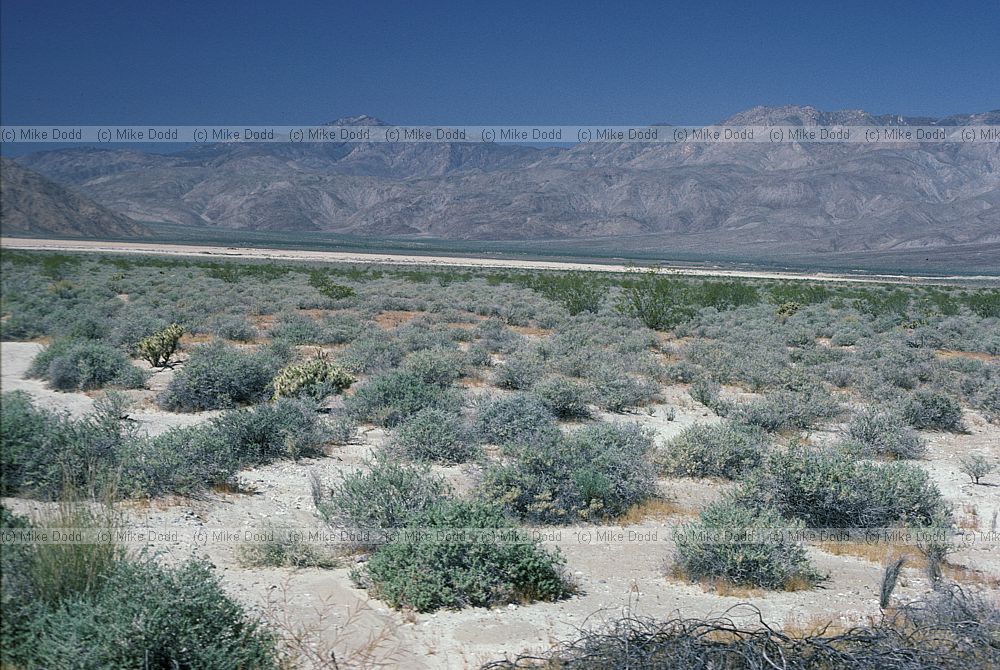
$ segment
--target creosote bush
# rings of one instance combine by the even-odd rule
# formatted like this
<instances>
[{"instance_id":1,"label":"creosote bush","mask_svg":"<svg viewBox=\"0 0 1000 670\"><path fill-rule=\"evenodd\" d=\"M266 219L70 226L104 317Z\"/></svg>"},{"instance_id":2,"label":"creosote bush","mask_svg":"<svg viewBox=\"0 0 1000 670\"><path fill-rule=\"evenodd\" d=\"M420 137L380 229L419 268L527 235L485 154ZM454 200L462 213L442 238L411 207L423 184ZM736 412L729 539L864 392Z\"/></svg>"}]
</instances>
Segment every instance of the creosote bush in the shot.
<instances>
[{"instance_id":1,"label":"creosote bush","mask_svg":"<svg viewBox=\"0 0 1000 670\"><path fill-rule=\"evenodd\" d=\"M350 387L355 381L354 377L343 368L322 356L316 356L305 361L290 364L281 369L272 381L274 392L274 398L284 397L308 396L320 401L330 395L339 393Z\"/></svg>"},{"instance_id":2,"label":"creosote bush","mask_svg":"<svg viewBox=\"0 0 1000 670\"><path fill-rule=\"evenodd\" d=\"M154 334L140 340L137 345L137 351L140 357L147 361L153 367L163 368L168 366L179 345L185 328L175 323Z\"/></svg>"},{"instance_id":3,"label":"creosote bush","mask_svg":"<svg viewBox=\"0 0 1000 670\"><path fill-rule=\"evenodd\" d=\"M73 340L66 339L55 341L34 358L28 372L31 376L46 379L52 388L63 391L86 391L112 386L123 388L140 388L145 381L142 372L134 366L123 352L103 342L94 340Z\"/></svg>"},{"instance_id":4,"label":"creosote bush","mask_svg":"<svg viewBox=\"0 0 1000 670\"><path fill-rule=\"evenodd\" d=\"M696 424L689 427L667 443L658 458L663 465L665 471L673 476L738 478L758 465L766 454L769 446L766 434L758 427L726 421L718 424Z\"/></svg>"},{"instance_id":5,"label":"creosote bush","mask_svg":"<svg viewBox=\"0 0 1000 670\"><path fill-rule=\"evenodd\" d=\"M571 587L563 573L563 559L530 539L499 510L485 503L461 501L441 501L410 517L409 525L416 529L440 530L440 534L428 532L403 534L377 550L364 567L352 574L356 582L395 608L409 607L422 613L444 608L484 607L541 600L555 600L570 594Z\"/></svg>"},{"instance_id":6,"label":"creosote bush","mask_svg":"<svg viewBox=\"0 0 1000 670\"><path fill-rule=\"evenodd\" d=\"M820 581L820 576L810 565L803 545L779 531L786 529L802 528L802 524L782 517L779 513L770 508L749 509L729 500L724 500L711 505L701 512L698 521L680 526L672 535L676 545L675 567L687 578L694 581L707 580L720 580L739 586L792 590L810 586ZM778 530L771 537L768 532L772 529Z\"/></svg>"},{"instance_id":7,"label":"creosote bush","mask_svg":"<svg viewBox=\"0 0 1000 670\"><path fill-rule=\"evenodd\" d=\"M515 460L491 465L484 474L478 493L481 499L497 501L519 518L533 522L565 524L583 520L598 521L621 516L632 506L654 497L656 493L654 470L649 458L652 447L651 435L635 423L601 423L585 427L567 436L556 433L536 441L522 451Z\"/></svg>"}]
</instances>

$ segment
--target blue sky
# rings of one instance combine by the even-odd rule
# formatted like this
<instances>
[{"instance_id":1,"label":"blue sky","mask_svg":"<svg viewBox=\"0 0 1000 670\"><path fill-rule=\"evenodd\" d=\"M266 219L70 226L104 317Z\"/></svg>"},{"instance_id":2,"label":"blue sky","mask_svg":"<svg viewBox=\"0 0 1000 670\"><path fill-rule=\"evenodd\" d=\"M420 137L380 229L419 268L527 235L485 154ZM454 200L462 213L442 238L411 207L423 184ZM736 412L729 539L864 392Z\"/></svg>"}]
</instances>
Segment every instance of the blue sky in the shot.
<instances>
[{"instance_id":1,"label":"blue sky","mask_svg":"<svg viewBox=\"0 0 1000 670\"><path fill-rule=\"evenodd\" d=\"M710 123L757 104L811 104L824 109L863 108L873 112L936 116L1000 108L1000 0L974 2L674 3L509 2L500 4L407 2L286 2L255 5L245 2L55 2L44 0L0 0L0 120L5 124L141 124L316 123L362 113L405 124L573 124Z\"/></svg>"}]
</instances>

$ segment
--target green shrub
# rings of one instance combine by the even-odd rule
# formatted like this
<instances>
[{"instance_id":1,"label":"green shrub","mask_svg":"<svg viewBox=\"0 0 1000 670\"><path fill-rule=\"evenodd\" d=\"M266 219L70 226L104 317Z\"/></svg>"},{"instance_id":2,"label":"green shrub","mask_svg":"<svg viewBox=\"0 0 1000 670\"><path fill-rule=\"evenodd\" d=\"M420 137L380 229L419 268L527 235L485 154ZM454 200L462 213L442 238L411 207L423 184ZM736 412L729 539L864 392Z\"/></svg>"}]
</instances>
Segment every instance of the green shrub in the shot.
<instances>
[{"instance_id":1,"label":"green shrub","mask_svg":"<svg viewBox=\"0 0 1000 670\"><path fill-rule=\"evenodd\" d=\"M321 515L331 523L339 523L362 532L376 534L380 531L402 528L412 515L443 499L448 491L447 483L442 478L432 475L427 466L410 466L387 459L370 463L367 472L355 471L344 476L317 505Z\"/></svg>"},{"instance_id":2,"label":"green shrub","mask_svg":"<svg viewBox=\"0 0 1000 670\"><path fill-rule=\"evenodd\" d=\"M902 411L903 418L912 426L919 429L933 429L957 432L964 431L961 407L955 399L943 392L927 390L919 390L911 394L903 404Z\"/></svg>"},{"instance_id":3,"label":"green shrub","mask_svg":"<svg viewBox=\"0 0 1000 670\"><path fill-rule=\"evenodd\" d=\"M463 353L455 349L437 348L419 350L410 354L403 361L403 370L417 376L424 382L441 386L449 386L461 377L464 373L465 363Z\"/></svg>"},{"instance_id":4,"label":"green shrub","mask_svg":"<svg viewBox=\"0 0 1000 670\"><path fill-rule=\"evenodd\" d=\"M93 340L57 340L35 357L28 371L30 376L46 379L52 388L63 391L93 390L109 386L128 388L140 388L144 382L143 373L133 366L124 353L105 343Z\"/></svg>"},{"instance_id":5,"label":"green shrub","mask_svg":"<svg viewBox=\"0 0 1000 670\"><path fill-rule=\"evenodd\" d=\"M432 408L445 409L454 409L460 405L460 395L455 389L427 382L412 372L402 371L393 371L373 378L358 387L354 394L345 399L345 407L349 415L358 420L392 428L421 410Z\"/></svg>"},{"instance_id":6,"label":"green shrub","mask_svg":"<svg viewBox=\"0 0 1000 670\"><path fill-rule=\"evenodd\" d=\"M624 315L637 318L649 328L656 330L668 330L692 318L697 311L688 304L688 289L684 283L657 274L655 270L651 270L637 279L627 282L623 287L617 308Z\"/></svg>"},{"instance_id":7,"label":"green shrub","mask_svg":"<svg viewBox=\"0 0 1000 670\"><path fill-rule=\"evenodd\" d=\"M476 411L474 428L477 436L484 442L501 446L525 445L545 440L558 433L558 428L551 412L535 394L519 392L511 395L480 399Z\"/></svg>"},{"instance_id":8,"label":"green shrub","mask_svg":"<svg viewBox=\"0 0 1000 670\"><path fill-rule=\"evenodd\" d=\"M485 473L479 491L480 499L497 501L518 517L532 522L551 523L571 523L583 520L597 521L621 516L632 506L653 497L656 492L655 479L649 456L652 445L651 436L637 424L603 423L583 428L568 436L553 435L549 439L537 441L511 462L491 465Z\"/></svg>"},{"instance_id":9,"label":"green shrub","mask_svg":"<svg viewBox=\"0 0 1000 670\"><path fill-rule=\"evenodd\" d=\"M330 395L339 393L350 387L356 380L345 369L321 356L317 356L306 361L290 364L280 370L271 383L274 390L274 398L285 397L307 396L320 401Z\"/></svg>"},{"instance_id":10,"label":"green shrub","mask_svg":"<svg viewBox=\"0 0 1000 670\"><path fill-rule=\"evenodd\" d=\"M184 333L184 328L178 324L174 323L162 330L139 341L137 347L137 351L140 357L154 367L164 368L168 366L171 358L179 347L180 340Z\"/></svg>"},{"instance_id":11,"label":"green shrub","mask_svg":"<svg viewBox=\"0 0 1000 670\"><path fill-rule=\"evenodd\" d=\"M563 560L526 537L497 509L482 502L449 501L436 504L413 516L409 523L416 532L403 534L377 551L364 567L352 575L359 584L368 588L372 596L382 599L395 608L410 607L423 613L442 608L487 607L510 603L524 603L539 600L556 600L572 592L562 570Z\"/></svg>"},{"instance_id":12,"label":"green shrub","mask_svg":"<svg viewBox=\"0 0 1000 670\"><path fill-rule=\"evenodd\" d=\"M119 561L100 589L93 593L67 596L48 606L26 604L16 607L27 611L13 612L5 606L5 617L17 617L13 625L4 624L3 661L15 667L62 668L110 668L133 670L209 667L224 670L280 668L276 637L255 620L225 592L207 564L194 562L170 569L151 561Z\"/></svg>"},{"instance_id":13,"label":"green shrub","mask_svg":"<svg viewBox=\"0 0 1000 670\"><path fill-rule=\"evenodd\" d=\"M877 463L856 460L842 451L812 448L793 443L786 451L772 451L761 468L750 474L736 494L742 504L755 507L773 507L782 515L802 520L808 527L827 528L882 528L900 524L927 525L947 510L940 492L923 469L905 462Z\"/></svg>"},{"instance_id":14,"label":"green shrub","mask_svg":"<svg viewBox=\"0 0 1000 670\"><path fill-rule=\"evenodd\" d=\"M405 457L416 461L446 464L464 463L475 455L476 450L471 443L469 432L464 425L461 416L453 412L434 408L422 410L405 420L398 428L391 442L392 449Z\"/></svg>"},{"instance_id":15,"label":"green shrub","mask_svg":"<svg viewBox=\"0 0 1000 670\"><path fill-rule=\"evenodd\" d=\"M802 527L801 522L792 522L769 508L749 509L727 500L711 505L702 511L698 521L682 525L672 534L676 545L675 565L685 577L694 581L707 580L721 580L735 585L775 589L794 589L812 585L821 580L820 576L811 566L801 543L790 539L790 533Z\"/></svg>"},{"instance_id":16,"label":"green shrub","mask_svg":"<svg viewBox=\"0 0 1000 670\"><path fill-rule=\"evenodd\" d=\"M35 406L25 391L13 391L0 395L0 489L0 496L16 496L22 488L33 489L54 485L60 477L58 456L66 452L69 434L65 427L65 418Z\"/></svg>"},{"instance_id":17,"label":"green shrub","mask_svg":"<svg viewBox=\"0 0 1000 670\"><path fill-rule=\"evenodd\" d=\"M729 408L728 416L739 422L760 427L769 431L776 431L784 429L802 429L811 427L817 420L833 418L841 411L840 405L825 388L817 385L795 390L780 390L768 394L761 400L743 403L737 403Z\"/></svg>"},{"instance_id":18,"label":"green shrub","mask_svg":"<svg viewBox=\"0 0 1000 670\"><path fill-rule=\"evenodd\" d=\"M871 406L854 417L848 427L848 441L847 448L856 450L863 456L870 457L874 455L898 459L916 459L921 457L927 449L924 441L895 414Z\"/></svg>"},{"instance_id":19,"label":"green shrub","mask_svg":"<svg viewBox=\"0 0 1000 670\"><path fill-rule=\"evenodd\" d=\"M689 427L667 443L660 457L666 472L674 476L703 477L720 477L728 479L737 479L758 465L768 450L768 439L763 429L727 421L716 424L696 424Z\"/></svg>"},{"instance_id":20,"label":"green shrub","mask_svg":"<svg viewBox=\"0 0 1000 670\"><path fill-rule=\"evenodd\" d=\"M584 388L566 377L551 376L542 379L532 386L531 390L554 415L561 419L578 419L590 416L590 411L586 403L586 396Z\"/></svg>"},{"instance_id":21,"label":"green shrub","mask_svg":"<svg viewBox=\"0 0 1000 670\"><path fill-rule=\"evenodd\" d=\"M338 284L332 281L328 275L322 270L315 270L310 272L309 277L309 281L310 285L317 289L322 295L333 300L340 300L352 297L356 294L354 289L348 286Z\"/></svg>"},{"instance_id":22,"label":"green shrub","mask_svg":"<svg viewBox=\"0 0 1000 670\"><path fill-rule=\"evenodd\" d=\"M288 351L275 348L266 348L253 352L243 351L219 341L195 348L186 364L174 377L158 399L159 406L171 411L197 411L233 407L237 405L262 402L272 395L270 383L278 370L286 363L290 355Z\"/></svg>"}]
</instances>

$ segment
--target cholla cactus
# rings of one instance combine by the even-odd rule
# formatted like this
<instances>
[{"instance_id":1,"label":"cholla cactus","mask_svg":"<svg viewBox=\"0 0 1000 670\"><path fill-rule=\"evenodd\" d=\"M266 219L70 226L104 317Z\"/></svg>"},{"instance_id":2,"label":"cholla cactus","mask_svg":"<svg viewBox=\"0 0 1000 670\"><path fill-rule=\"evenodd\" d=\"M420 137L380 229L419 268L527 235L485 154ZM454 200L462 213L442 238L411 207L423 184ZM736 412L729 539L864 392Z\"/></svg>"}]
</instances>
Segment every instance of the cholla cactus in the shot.
<instances>
[{"instance_id":1,"label":"cholla cactus","mask_svg":"<svg viewBox=\"0 0 1000 670\"><path fill-rule=\"evenodd\" d=\"M178 348L180 340L184 333L184 329L181 325L174 323L162 330L140 341L137 348L140 356L154 367L164 368L168 366L171 358Z\"/></svg>"},{"instance_id":2,"label":"cholla cactus","mask_svg":"<svg viewBox=\"0 0 1000 670\"><path fill-rule=\"evenodd\" d=\"M274 398L293 396L309 395L319 400L332 393L338 393L349 387L357 380L342 367L328 360L321 354L307 361L291 364L280 370L273 380Z\"/></svg>"}]
</instances>

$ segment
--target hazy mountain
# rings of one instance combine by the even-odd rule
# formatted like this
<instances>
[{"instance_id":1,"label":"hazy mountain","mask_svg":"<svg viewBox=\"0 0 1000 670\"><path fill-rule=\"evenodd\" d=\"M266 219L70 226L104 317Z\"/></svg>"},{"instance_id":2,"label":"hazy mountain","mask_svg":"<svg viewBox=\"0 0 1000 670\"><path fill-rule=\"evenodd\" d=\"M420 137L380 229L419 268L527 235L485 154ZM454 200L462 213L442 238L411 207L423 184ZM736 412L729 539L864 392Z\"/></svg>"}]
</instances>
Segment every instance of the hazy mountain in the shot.
<instances>
[{"instance_id":1,"label":"hazy mountain","mask_svg":"<svg viewBox=\"0 0 1000 670\"><path fill-rule=\"evenodd\" d=\"M117 150L77 149L39 153L19 158L22 163L136 219L236 228L341 232L367 236L405 235L477 240L543 239L640 236L667 248L762 253L883 251L1000 242L1000 145L930 144L581 144L562 149L480 144L213 144L164 156ZM722 121L730 125L780 124L785 125L931 125L1000 124L1000 111L935 119L872 115L860 110L825 112L809 107L756 107ZM368 116L333 123L382 123Z\"/></svg>"},{"instance_id":2,"label":"hazy mountain","mask_svg":"<svg viewBox=\"0 0 1000 670\"><path fill-rule=\"evenodd\" d=\"M0 158L0 230L4 234L33 234L78 237L132 237L147 234L149 230L124 216L114 212L8 159Z\"/></svg>"}]
</instances>

